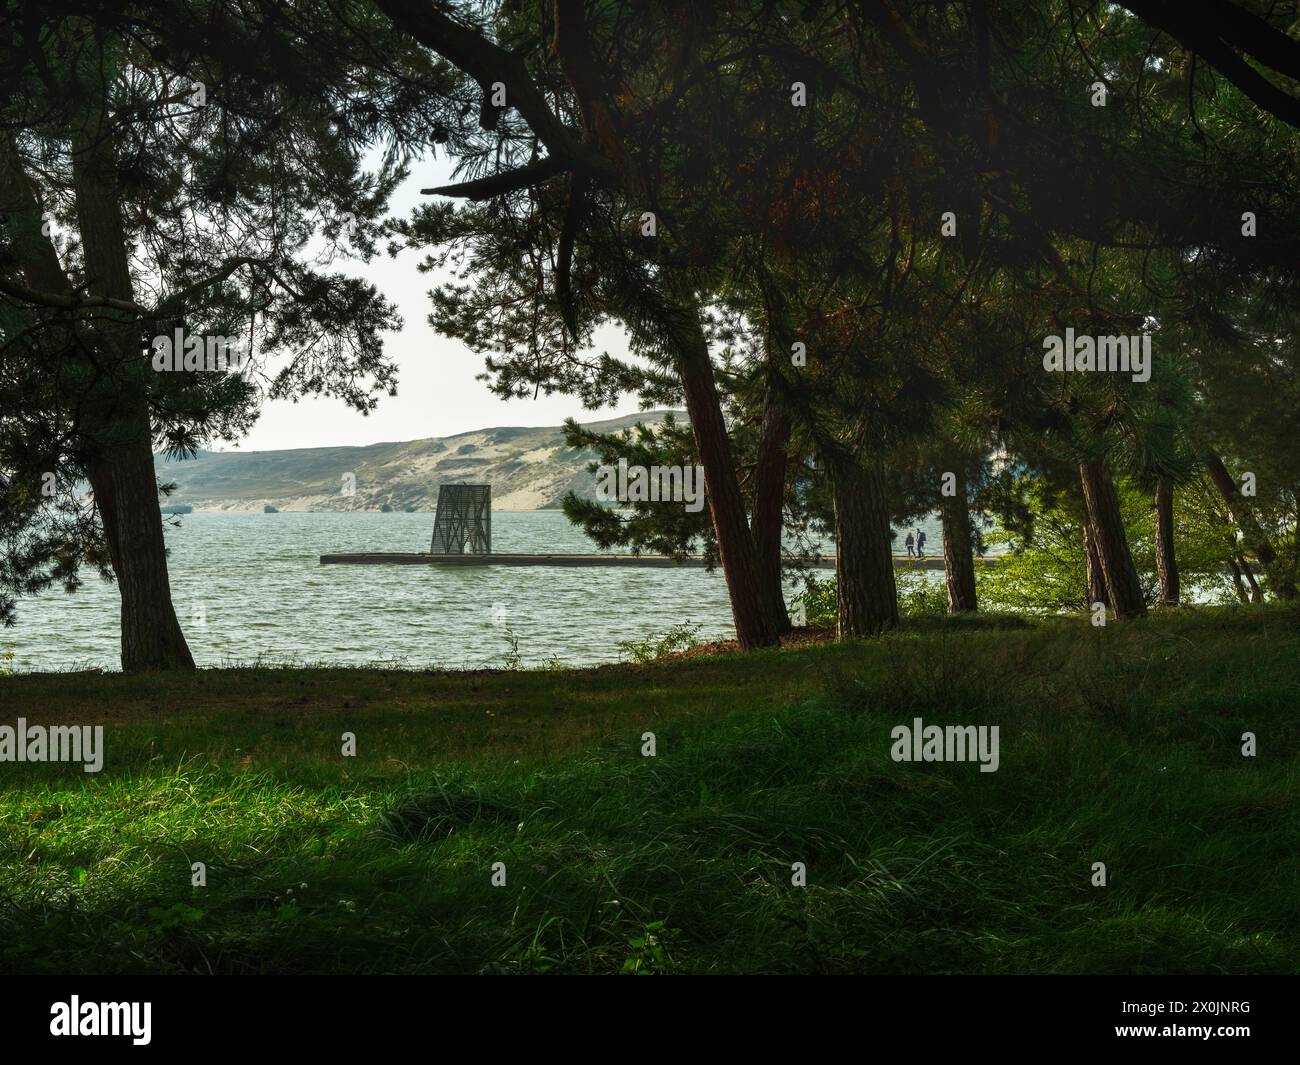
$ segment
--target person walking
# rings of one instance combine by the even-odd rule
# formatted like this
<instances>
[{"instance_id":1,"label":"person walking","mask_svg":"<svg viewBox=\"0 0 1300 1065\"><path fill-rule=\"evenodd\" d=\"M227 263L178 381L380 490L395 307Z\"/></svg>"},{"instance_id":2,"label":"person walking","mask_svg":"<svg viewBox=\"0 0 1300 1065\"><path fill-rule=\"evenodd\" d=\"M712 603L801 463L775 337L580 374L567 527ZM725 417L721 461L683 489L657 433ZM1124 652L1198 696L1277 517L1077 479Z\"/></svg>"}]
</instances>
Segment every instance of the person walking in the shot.
<instances>
[{"instance_id":1,"label":"person walking","mask_svg":"<svg viewBox=\"0 0 1300 1065\"><path fill-rule=\"evenodd\" d=\"M918 558L924 558L924 548L926 536L923 530L919 528L916 531L916 549Z\"/></svg>"},{"instance_id":2,"label":"person walking","mask_svg":"<svg viewBox=\"0 0 1300 1065\"><path fill-rule=\"evenodd\" d=\"M905 541L906 549L908 557L913 557L915 553L914 550L914 538L913 534L910 530L906 536Z\"/></svg>"}]
</instances>

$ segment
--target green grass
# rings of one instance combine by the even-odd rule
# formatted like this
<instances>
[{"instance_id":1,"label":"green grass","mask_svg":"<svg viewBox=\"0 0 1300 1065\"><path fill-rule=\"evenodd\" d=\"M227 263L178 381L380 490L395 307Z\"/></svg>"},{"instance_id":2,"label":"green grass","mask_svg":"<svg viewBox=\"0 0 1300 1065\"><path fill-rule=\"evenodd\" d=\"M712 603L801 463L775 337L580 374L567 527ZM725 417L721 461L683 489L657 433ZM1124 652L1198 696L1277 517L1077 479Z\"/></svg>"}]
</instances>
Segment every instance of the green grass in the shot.
<instances>
[{"instance_id":1,"label":"green grass","mask_svg":"<svg viewBox=\"0 0 1300 1065\"><path fill-rule=\"evenodd\" d=\"M921 622L878 641L580 671L449 673L315 669L205 671L187 678L53 675L0 678L0 722L106 724L107 765L97 776L71 766L0 763L0 972L1296 972L1300 965L1300 614L1272 609L1178 611L1097 631L1081 620ZM999 724L1002 768L986 775L973 764L894 764L889 730L918 716L933 724ZM807 863L808 887L791 886L791 862ZM1242 732L1257 733L1258 757L1241 757ZM342 732L356 733L358 756L340 757ZM1107 863L1108 887L1090 886L1094 861ZM642 732L656 732L658 756L641 757ZM193 861L207 863L207 887L191 887ZM491 886L494 862L506 863L506 886Z\"/></svg>"}]
</instances>

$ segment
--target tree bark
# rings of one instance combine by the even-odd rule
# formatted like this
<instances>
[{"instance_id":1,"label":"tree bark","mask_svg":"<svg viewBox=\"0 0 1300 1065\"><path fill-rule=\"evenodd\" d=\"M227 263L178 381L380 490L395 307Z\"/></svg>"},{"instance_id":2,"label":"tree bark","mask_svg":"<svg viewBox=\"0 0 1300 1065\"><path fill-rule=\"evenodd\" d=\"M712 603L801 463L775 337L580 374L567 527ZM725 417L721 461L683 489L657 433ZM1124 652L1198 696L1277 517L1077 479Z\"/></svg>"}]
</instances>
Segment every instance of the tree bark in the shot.
<instances>
[{"instance_id":1,"label":"tree bark","mask_svg":"<svg viewBox=\"0 0 1300 1065\"><path fill-rule=\"evenodd\" d=\"M972 547L971 528L964 461L957 460L949 463L956 480L954 496L941 496L941 513L948 606L948 613L953 614L977 610L976 578Z\"/></svg>"},{"instance_id":2,"label":"tree bark","mask_svg":"<svg viewBox=\"0 0 1300 1065\"><path fill-rule=\"evenodd\" d=\"M1160 605L1177 606L1180 601L1180 578L1175 551L1173 500L1173 483L1168 477L1160 477L1157 482L1154 501L1156 562L1160 586Z\"/></svg>"},{"instance_id":3,"label":"tree bark","mask_svg":"<svg viewBox=\"0 0 1300 1065\"><path fill-rule=\"evenodd\" d=\"M1087 607L1090 609L1098 603L1109 604L1109 599L1100 556L1097 549L1095 536L1092 529L1091 521L1087 515L1086 506L1083 521L1086 557Z\"/></svg>"},{"instance_id":4,"label":"tree bark","mask_svg":"<svg viewBox=\"0 0 1300 1065\"><path fill-rule=\"evenodd\" d=\"M883 466L878 459L868 459L864 465L847 458L826 458L831 477L835 516L837 603L837 629L840 640L877 634L898 624L898 611L893 559L893 552Z\"/></svg>"},{"instance_id":5,"label":"tree bark","mask_svg":"<svg viewBox=\"0 0 1300 1065\"><path fill-rule=\"evenodd\" d=\"M672 309L671 329L689 418L705 476L709 504L738 639L743 650L779 644L779 631L764 587L744 499L740 489L705 336L695 306L678 305Z\"/></svg>"},{"instance_id":6,"label":"tree bark","mask_svg":"<svg viewBox=\"0 0 1300 1065\"><path fill-rule=\"evenodd\" d=\"M780 407L771 390L767 389L755 476L755 500L752 526L759 571L764 593L779 633L788 633L792 628L782 585L782 537L785 482L790 425L788 417Z\"/></svg>"},{"instance_id":7,"label":"tree bark","mask_svg":"<svg viewBox=\"0 0 1300 1065\"><path fill-rule=\"evenodd\" d=\"M1289 601L1298 597L1295 579L1278 562L1276 552L1246 499L1240 495L1238 488L1218 455L1210 454L1206 459L1206 471L1228 507L1230 518L1242 532L1245 547L1255 555L1268 577L1272 591L1280 599Z\"/></svg>"},{"instance_id":8,"label":"tree bark","mask_svg":"<svg viewBox=\"0 0 1300 1065\"><path fill-rule=\"evenodd\" d=\"M1112 611L1117 618L1143 617L1147 612L1138 576L1130 552L1120 512L1118 497L1103 459L1080 463L1080 474L1083 492Z\"/></svg>"},{"instance_id":9,"label":"tree bark","mask_svg":"<svg viewBox=\"0 0 1300 1065\"><path fill-rule=\"evenodd\" d=\"M138 324L120 312L100 311L97 336L111 365L109 388L96 399L86 420L89 477L105 534L121 600L121 657L123 671L195 668L172 603L154 461L146 374L152 371L139 345ZM74 192L89 292L130 301L134 299L120 202L114 192L115 156L106 122L77 138L73 153Z\"/></svg>"}]
</instances>

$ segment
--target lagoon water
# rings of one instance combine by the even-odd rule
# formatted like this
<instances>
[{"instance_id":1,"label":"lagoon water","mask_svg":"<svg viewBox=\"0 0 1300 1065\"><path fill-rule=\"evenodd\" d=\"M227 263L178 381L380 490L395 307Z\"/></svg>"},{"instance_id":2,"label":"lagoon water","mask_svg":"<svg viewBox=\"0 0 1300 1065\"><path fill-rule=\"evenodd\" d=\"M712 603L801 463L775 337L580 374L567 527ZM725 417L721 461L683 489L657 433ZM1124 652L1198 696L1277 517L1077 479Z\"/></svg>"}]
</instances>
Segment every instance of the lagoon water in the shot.
<instances>
[{"instance_id":1,"label":"lagoon water","mask_svg":"<svg viewBox=\"0 0 1300 1065\"><path fill-rule=\"evenodd\" d=\"M169 519L167 539L174 602L197 664L205 667L257 661L358 664L388 661L408 667L478 668L503 665L515 639L522 664L536 666L555 659L572 665L613 661L626 657L617 644L686 623L697 624L701 639L734 637L724 577L700 568L600 568L484 567L448 569L406 565L319 565L323 552L403 552L428 550L432 513L285 513L197 513ZM14 669L35 671L119 667L118 591L87 572L85 586L72 596L56 589L20 603L17 626L0 632L0 651L12 647ZM558 511L493 513L493 549L503 552L592 552L592 543ZM938 523L926 521L929 554L942 550Z\"/></svg>"}]
</instances>

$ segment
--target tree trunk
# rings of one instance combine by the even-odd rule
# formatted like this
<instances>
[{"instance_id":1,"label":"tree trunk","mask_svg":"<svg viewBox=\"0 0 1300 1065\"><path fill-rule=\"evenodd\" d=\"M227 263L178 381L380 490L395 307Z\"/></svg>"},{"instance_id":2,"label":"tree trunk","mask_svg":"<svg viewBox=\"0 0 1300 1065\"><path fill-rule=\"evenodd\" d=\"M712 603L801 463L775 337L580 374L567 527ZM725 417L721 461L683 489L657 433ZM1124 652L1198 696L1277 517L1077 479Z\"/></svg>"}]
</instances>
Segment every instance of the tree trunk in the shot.
<instances>
[{"instance_id":1,"label":"tree trunk","mask_svg":"<svg viewBox=\"0 0 1300 1065\"><path fill-rule=\"evenodd\" d=\"M869 459L864 466L847 458L833 460L826 458L832 484L835 516L837 603L837 630L840 639L872 635L898 625L898 613L892 543L883 467L878 459Z\"/></svg>"},{"instance_id":2,"label":"tree trunk","mask_svg":"<svg viewBox=\"0 0 1300 1065\"><path fill-rule=\"evenodd\" d=\"M1080 464L1080 474L1084 497L1105 581L1111 609L1117 618L1143 617L1147 612L1138 576L1130 552L1120 512L1118 497L1103 459L1097 459Z\"/></svg>"},{"instance_id":3,"label":"tree trunk","mask_svg":"<svg viewBox=\"0 0 1300 1065\"><path fill-rule=\"evenodd\" d=\"M1177 606L1180 601L1180 580L1175 551L1173 503L1173 483L1169 478L1161 476L1157 482L1154 501L1156 562L1160 586L1160 605Z\"/></svg>"},{"instance_id":4,"label":"tree trunk","mask_svg":"<svg viewBox=\"0 0 1300 1065\"><path fill-rule=\"evenodd\" d=\"M1271 590L1280 600L1294 600L1297 596L1296 580L1278 563L1276 552L1246 499L1240 495L1238 488L1219 456L1212 454L1206 457L1206 469L1212 481L1227 505L1231 519L1241 531L1246 548L1255 555L1269 579Z\"/></svg>"},{"instance_id":5,"label":"tree trunk","mask_svg":"<svg viewBox=\"0 0 1300 1065\"><path fill-rule=\"evenodd\" d=\"M707 344L695 306L679 304L672 309L671 329L689 418L705 476L709 504L738 639L743 650L779 644L779 630L764 588L744 501L734 465Z\"/></svg>"},{"instance_id":6,"label":"tree trunk","mask_svg":"<svg viewBox=\"0 0 1300 1065\"><path fill-rule=\"evenodd\" d=\"M123 671L195 668L172 603L153 455L150 415L145 397L150 366L141 349L138 324L127 314L100 311L97 335L111 364L108 388L94 400L86 419L88 471L105 534L121 600L121 655ZM134 301L120 201L113 192L116 163L106 123L78 138L73 154L75 198L89 292Z\"/></svg>"},{"instance_id":7,"label":"tree trunk","mask_svg":"<svg viewBox=\"0 0 1300 1065\"><path fill-rule=\"evenodd\" d=\"M787 450L791 424L770 389L766 392L758 456L755 474L755 496L753 520L753 535L760 577L772 615L781 634L789 632L792 627L785 601L782 583L782 538Z\"/></svg>"},{"instance_id":8,"label":"tree trunk","mask_svg":"<svg viewBox=\"0 0 1300 1065\"><path fill-rule=\"evenodd\" d=\"M79 450L83 455L121 600L122 669L193 668L193 661L172 608L153 460L149 416L139 375L148 371L129 315L113 330L114 311L96 311L96 322L111 324L102 333L109 362L107 379L92 374L99 385L81 401ZM103 174L113 155L105 138L82 138L74 162L78 216L90 292L130 300L133 296L119 204ZM8 216L11 229L24 235L12 245L29 286L42 291L64 294L73 292L52 244L41 231L39 204L11 140L5 139L0 169L0 206ZM71 325L67 334L69 359L83 358Z\"/></svg>"},{"instance_id":9,"label":"tree trunk","mask_svg":"<svg viewBox=\"0 0 1300 1065\"><path fill-rule=\"evenodd\" d=\"M15 258L29 287L42 291L62 295L70 295L73 289L60 263L54 245L42 231L43 220L35 189L21 163L12 135L6 134L0 141L0 215L4 216L9 234L8 250Z\"/></svg>"},{"instance_id":10,"label":"tree trunk","mask_svg":"<svg viewBox=\"0 0 1300 1065\"><path fill-rule=\"evenodd\" d=\"M1087 607L1090 609L1098 603L1107 604L1109 600L1100 557L1097 548L1091 522L1087 515L1086 506L1083 521L1086 557Z\"/></svg>"},{"instance_id":11,"label":"tree trunk","mask_svg":"<svg viewBox=\"0 0 1300 1065\"><path fill-rule=\"evenodd\" d=\"M1251 602L1258 604L1263 602L1262 591L1248 562L1242 553L1238 551L1236 557L1237 564L1249 584Z\"/></svg>"},{"instance_id":12,"label":"tree trunk","mask_svg":"<svg viewBox=\"0 0 1300 1065\"><path fill-rule=\"evenodd\" d=\"M976 577L972 546L971 528L964 461L957 460L950 464L956 479L954 496L941 496L941 512L948 606L950 614L977 610Z\"/></svg>"},{"instance_id":13,"label":"tree trunk","mask_svg":"<svg viewBox=\"0 0 1300 1065\"><path fill-rule=\"evenodd\" d=\"M1240 601L1244 604L1248 604L1250 600L1243 581L1242 572L1237 562L1235 557L1230 559L1228 563L1232 574L1236 593Z\"/></svg>"}]
</instances>

